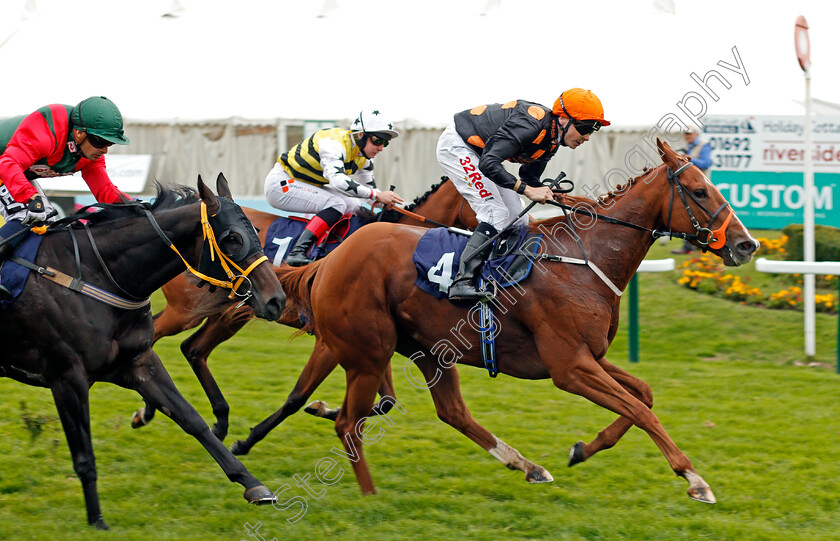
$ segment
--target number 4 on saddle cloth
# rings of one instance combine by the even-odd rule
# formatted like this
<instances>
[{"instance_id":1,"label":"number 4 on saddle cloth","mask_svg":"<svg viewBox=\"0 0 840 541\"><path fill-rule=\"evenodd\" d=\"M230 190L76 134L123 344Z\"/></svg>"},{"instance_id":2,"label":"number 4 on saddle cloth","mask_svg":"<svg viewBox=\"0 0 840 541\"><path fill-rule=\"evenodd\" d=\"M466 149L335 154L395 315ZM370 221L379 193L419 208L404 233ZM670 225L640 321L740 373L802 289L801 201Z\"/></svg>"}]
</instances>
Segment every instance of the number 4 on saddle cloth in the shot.
<instances>
[{"instance_id":1,"label":"number 4 on saddle cloth","mask_svg":"<svg viewBox=\"0 0 840 541\"><path fill-rule=\"evenodd\" d=\"M307 224L308 220L296 217L280 217L272 222L267 231L264 252L274 266L279 266L294 245ZM324 234L311 249L308 255L312 260L322 258L338 246L342 240L370 221L354 215L345 215Z\"/></svg>"},{"instance_id":2,"label":"number 4 on saddle cloth","mask_svg":"<svg viewBox=\"0 0 840 541\"><path fill-rule=\"evenodd\" d=\"M417 269L416 286L439 299L445 298L459 268L460 256L468 240L466 236L454 233L444 228L433 228L422 236L412 257ZM485 283L494 284L498 287L509 287L525 279L530 273L542 236L536 233L528 233L528 226L521 226L496 240L489 256L482 267L480 276ZM459 306L461 302L451 301Z\"/></svg>"}]
</instances>

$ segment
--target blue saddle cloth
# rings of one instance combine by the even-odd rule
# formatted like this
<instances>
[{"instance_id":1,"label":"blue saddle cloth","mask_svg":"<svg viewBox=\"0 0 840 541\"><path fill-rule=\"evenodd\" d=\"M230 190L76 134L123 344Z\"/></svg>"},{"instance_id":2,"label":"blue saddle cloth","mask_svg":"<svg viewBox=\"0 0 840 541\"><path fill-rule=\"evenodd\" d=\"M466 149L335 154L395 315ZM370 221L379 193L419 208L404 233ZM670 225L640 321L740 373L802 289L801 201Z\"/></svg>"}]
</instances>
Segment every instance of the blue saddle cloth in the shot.
<instances>
[{"instance_id":1,"label":"blue saddle cloth","mask_svg":"<svg viewBox=\"0 0 840 541\"><path fill-rule=\"evenodd\" d=\"M10 291L13 297L11 301L0 301L0 308L4 309L11 305L23 290L30 274L30 269L17 264L7 259L0 268L0 283ZM15 250L14 255L29 262L34 262L42 240L42 236L34 233L29 233L19 246Z\"/></svg>"},{"instance_id":2,"label":"blue saddle cloth","mask_svg":"<svg viewBox=\"0 0 840 541\"><path fill-rule=\"evenodd\" d=\"M271 223L267 231L264 252L274 266L278 266L282 263L288 253L294 245L308 222L304 219L280 217ZM309 252L309 257L314 260L325 256L339 245L342 240L367 223L357 216L343 217L319 241Z\"/></svg>"},{"instance_id":3,"label":"blue saddle cloth","mask_svg":"<svg viewBox=\"0 0 840 541\"><path fill-rule=\"evenodd\" d=\"M422 236L412 257L417 270L416 286L439 299L447 297L449 287L457 274L461 254L468 240L465 236L451 232L444 228L433 228ZM481 278L486 282L494 282L501 287L508 287L526 279L533 265L533 259L521 254L537 254L542 235L529 234L526 226L522 226L518 231L505 238L496 240L493 252L481 268ZM499 246L500 240L507 246L503 248ZM501 255L494 257L495 252L501 252Z\"/></svg>"}]
</instances>

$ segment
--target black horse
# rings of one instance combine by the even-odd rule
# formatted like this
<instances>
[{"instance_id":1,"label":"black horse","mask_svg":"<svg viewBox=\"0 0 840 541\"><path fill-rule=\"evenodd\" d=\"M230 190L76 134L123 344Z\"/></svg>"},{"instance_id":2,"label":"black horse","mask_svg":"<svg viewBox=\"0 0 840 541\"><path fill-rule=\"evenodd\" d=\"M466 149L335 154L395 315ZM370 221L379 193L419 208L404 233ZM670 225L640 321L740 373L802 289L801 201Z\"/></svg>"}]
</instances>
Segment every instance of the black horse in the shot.
<instances>
[{"instance_id":1,"label":"black horse","mask_svg":"<svg viewBox=\"0 0 840 541\"><path fill-rule=\"evenodd\" d=\"M177 390L158 356L151 348L154 332L149 295L183 271L187 262L213 284L230 289L252 308L257 316L271 321L278 318L285 304L285 295L272 269L263 256L253 226L233 201L225 178L221 174L217 180L218 197L198 178L198 192L188 187L158 187L154 205L138 202L114 206L89 215L90 226L76 223L44 235L35 263L46 274L77 273L89 291L115 293L121 307L112 306L48 280L45 276L30 274L23 291L11 306L0 312L0 376L51 389L71 452L75 472L81 479L89 524L107 530L100 508L96 482L97 476L89 420L89 389L94 382L105 381L137 391L144 400L171 418L186 432L196 438L219 464L230 480L245 486L245 498L252 503L270 503L274 496L212 434L206 423Z\"/></svg>"}]
</instances>

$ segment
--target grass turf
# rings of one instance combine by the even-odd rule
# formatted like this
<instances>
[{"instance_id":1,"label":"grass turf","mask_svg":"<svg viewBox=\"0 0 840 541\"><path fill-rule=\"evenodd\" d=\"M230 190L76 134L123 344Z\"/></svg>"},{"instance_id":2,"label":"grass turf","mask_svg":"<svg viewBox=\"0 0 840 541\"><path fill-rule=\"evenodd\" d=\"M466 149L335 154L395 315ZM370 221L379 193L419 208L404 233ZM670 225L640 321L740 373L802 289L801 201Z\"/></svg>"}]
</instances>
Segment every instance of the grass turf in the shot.
<instances>
[{"instance_id":1,"label":"grass turf","mask_svg":"<svg viewBox=\"0 0 840 541\"><path fill-rule=\"evenodd\" d=\"M0 452L5 459L0 474L0 539L212 539L249 540L245 524L259 524L264 539L418 539L756 539L835 539L840 506L836 498L836 482L840 477L840 422L837 405L840 376L834 373L837 317L817 314L817 366L803 367L802 313L744 306L684 289L667 273L640 275L641 363L627 363L626 315L608 358L653 386L656 415L714 490L719 502L711 507L688 499L685 480L675 477L649 437L635 427L614 447L569 470L566 466L568 447L578 439L590 441L615 415L552 386L549 381L527 382L502 376L492 381L482 370L460 368L464 396L474 417L496 435L554 474L554 484L530 485L462 435L437 420L428 392L409 385L401 371L405 358L394 358L396 391L406 413L393 410L381 440L364 448L379 495L361 498L350 464L330 451L339 445L331 423L299 413L277 428L242 460L252 473L274 490L289 484L280 501L296 496L309 506L294 524L289 522L302 508L252 507L242 499L242 487L229 482L200 445L159 412L150 427L132 431L129 417L141 403L136 393L105 384L94 385L91 395L92 426L103 512L112 532L93 532L86 526L82 496L49 391L0 379ZM289 342L290 329L256 320L212 354L211 367L232 408L229 445L284 402L314 342L307 336ZM213 422L209 404L177 346L187 334L164 339L156 348L180 390L206 420ZM309 479L312 495L295 483L325 458L334 457L344 474L332 486ZM343 398L344 376L339 368L313 396L338 406ZM22 417L42 425L41 433L34 440ZM669 247L656 244L650 258L670 257Z\"/></svg>"}]
</instances>

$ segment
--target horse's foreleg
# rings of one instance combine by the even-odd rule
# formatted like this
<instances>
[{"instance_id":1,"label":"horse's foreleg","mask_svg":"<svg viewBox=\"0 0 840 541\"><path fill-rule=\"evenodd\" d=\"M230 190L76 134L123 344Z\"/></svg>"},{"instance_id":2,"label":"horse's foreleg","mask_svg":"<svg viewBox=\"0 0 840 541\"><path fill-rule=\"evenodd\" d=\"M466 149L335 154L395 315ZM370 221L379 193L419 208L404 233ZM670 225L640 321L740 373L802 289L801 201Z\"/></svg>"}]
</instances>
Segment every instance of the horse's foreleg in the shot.
<instances>
[{"instance_id":1,"label":"horse's foreleg","mask_svg":"<svg viewBox=\"0 0 840 541\"><path fill-rule=\"evenodd\" d=\"M716 501L710 487L695 470L687 457L676 445L662 426L658 418L642 401L635 397L620 384L596 361L585 347L575 349L571 344L561 341L552 332L535 336L540 355L549 371L553 382L557 387L585 398L632 421L638 427L646 431L663 454L676 474L689 480L688 496L699 501L712 503ZM574 351L570 358L557 359L557 351Z\"/></svg>"},{"instance_id":2,"label":"horse's foreleg","mask_svg":"<svg viewBox=\"0 0 840 541\"><path fill-rule=\"evenodd\" d=\"M381 380L382 375L358 370L347 370L347 389L343 405L335 424L336 431L344 446L360 487L362 494L372 494L376 492L363 452L364 421L369 414L372 403Z\"/></svg>"},{"instance_id":3,"label":"horse's foreleg","mask_svg":"<svg viewBox=\"0 0 840 541\"><path fill-rule=\"evenodd\" d=\"M378 393L381 398L373 407L369 416L384 415L388 413L394 405L395 391L390 363L389 363L380 385ZM329 408L325 401L319 400L308 405L304 410L308 414L333 421L336 420L341 408Z\"/></svg>"},{"instance_id":4,"label":"horse's foreleg","mask_svg":"<svg viewBox=\"0 0 840 541\"><path fill-rule=\"evenodd\" d=\"M229 425L229 406L222 393L208 366L208 356L216 347L236 334L250 319L232 316L226 312L208 317L202 327L181 344L181 350L188 361L202 386L211 404L213 413L216 419L212 429L213 434L221 441L227 436Z\"/></svg>"},{"instance_id":5,"label":"horse's foreleg","mask_svg":"<svg viewBox=\"0 0 840 541\"><path fill-rule=\"evenodd\" d=\"M618 441L633 425L631 420L621 417L599 432L594 440L588 444L580 441L570 448L569 463L570 467L587 459L596 453L614 446ZM634 396L640 400L650 409L653 405L653 396L651 388L647 383L610 363L604 357L598 361L607 373Z\"/></svg>"},{"instance_id":6,"label":"horse's foreleg","mask_svg":"<svg viewBox=\"0 0 840 541\"><path fill-rule=\"evenodd\" d=\"M108 529L101 512L97 488L97 474L91 438L89 410L89 385L85 375L70 372L52 385L51 390L66 437L72 458L74 470L81 481L89 524L104 530Z\"/></svg>"},{"instance_id":7,"label":"horse's foreleg","mask_svg":"<svg viewBox=\"0 0 840 541\"><path fill-rule=\"evenodd\" d=\"M426 378L439 418L461 432L480 446L511 470L519 470L526 473L526 480L532 483L550 482L554 479L547 470L523 457L518 451L505 443L478 423L470 414L460 391L459 376L455 367L444 369L438 366L434 356L430 354L422 359L415 361Z\"/></svg>"},{"instance_id":8,"label":"horse's foreleg","mask_svg":"<svg viewBox=\"0 0 840 541\"><path fill-rule=\"evenodd\" d=\"M310 357L292 391L281 408L252 428L246 440L238 440L230 447L234 455L246 455L254 445L263 439L266 435L286 418L299 410L314 391L335 368L338 363L324 343L318 340Z\"/></svg>"},{"instance_id":9,"label":"horse's foreleg","mask_svg":"<svg viewBox=\"0 0 840 541\"><path fill-rule=\"evenodd\" d=\"M193 292L196 288L189 283L184 275L180 275L162 287L167 303L161 311L153 316L154 324L154 331L153 344L162 338L175 335L198 326L206 315L195 312L195 301L193 297L197 294ZM151 422L155 413L155 408L146 403L133 414L131 424L132 428L139 428Z\"/></svg>"},{"instance_id":10,"label":"horse's foreleg","mask_svg":"<svg viewBox=\"0 0 840 541\"><path fill-rule=\"evenodd\" d=\"M260 504L271 503L275 497L260 481L250 474L243 464L212 434L208 426L196 411L178 391L160 360L153 350L149 349L135 360L129 371L114 383L137 390L148 404L156 408L169 417L186 432L196 438L217 462L231 481L236 482L245 487L244 497L251 503Z\"/></svg>"}]
</instances>

